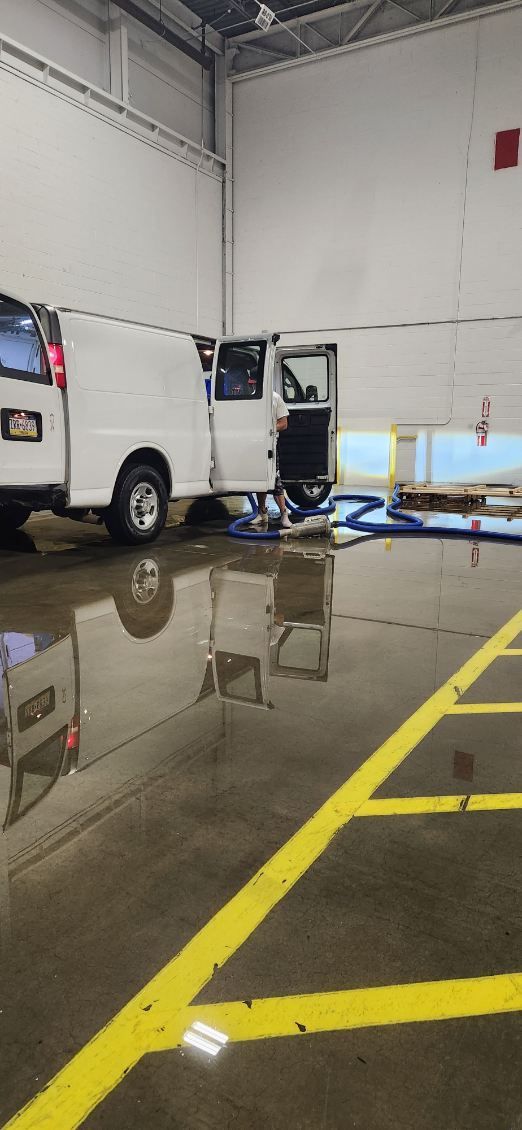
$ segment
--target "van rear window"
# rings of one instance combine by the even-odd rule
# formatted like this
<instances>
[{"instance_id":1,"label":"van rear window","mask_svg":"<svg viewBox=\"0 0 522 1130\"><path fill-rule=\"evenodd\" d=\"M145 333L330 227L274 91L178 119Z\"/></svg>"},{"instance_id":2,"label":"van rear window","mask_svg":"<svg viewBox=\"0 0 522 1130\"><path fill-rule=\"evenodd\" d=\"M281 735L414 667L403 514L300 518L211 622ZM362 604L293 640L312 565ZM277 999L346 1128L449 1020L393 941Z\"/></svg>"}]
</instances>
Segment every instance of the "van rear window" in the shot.
<instances>
[{"instance_id":1,"label":"van rear window","mask_svg":"<svg viewBox=\"0 0 522 1130\"><path fill-rule=\"evenodd\" d=\"M51 384L51 375L46 355L36 323L29 309L9 298L0 296L0 378L17 379L36 383Z\"/></svg>"}]
</instances>

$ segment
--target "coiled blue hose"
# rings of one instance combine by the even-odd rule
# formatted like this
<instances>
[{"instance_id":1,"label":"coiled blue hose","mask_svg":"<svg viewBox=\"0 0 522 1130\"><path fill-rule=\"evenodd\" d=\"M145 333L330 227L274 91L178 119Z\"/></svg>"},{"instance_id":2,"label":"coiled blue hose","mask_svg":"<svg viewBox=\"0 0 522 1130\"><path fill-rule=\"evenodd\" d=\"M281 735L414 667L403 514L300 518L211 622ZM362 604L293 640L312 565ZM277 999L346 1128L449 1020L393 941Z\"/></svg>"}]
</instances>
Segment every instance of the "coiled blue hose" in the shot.
<instances>
[{"instance_id":1,"label":"coiled blue hose","mask_svg":"<svg viewBox=\"0 0 522 1130\"><path fill-rule=\"evenodd\" d=\"M362 535L372 535L376 537L409 537L446 538L522 544L522 535L484 529L473 531L467 529L442 525L425 526L422 518L400 510L401 502L397 484L388 505L382 496L349 493L333 495L325 506L309 510L302 510L287 500L287 508L299 518L332 514L340 502L360 503L359 508L345 517L332 522L332 527L339 529L345 528ZM282 536L279 530L257 532L244 529L257 516L258 508L253 494L247 494L252 509L252 513L235 520L228 528L228 533L231 537L252 540L279 540ZM390 523L363 520L368 514L385 508L387 517L398 520Z\"/></svg>"}]
</instances>

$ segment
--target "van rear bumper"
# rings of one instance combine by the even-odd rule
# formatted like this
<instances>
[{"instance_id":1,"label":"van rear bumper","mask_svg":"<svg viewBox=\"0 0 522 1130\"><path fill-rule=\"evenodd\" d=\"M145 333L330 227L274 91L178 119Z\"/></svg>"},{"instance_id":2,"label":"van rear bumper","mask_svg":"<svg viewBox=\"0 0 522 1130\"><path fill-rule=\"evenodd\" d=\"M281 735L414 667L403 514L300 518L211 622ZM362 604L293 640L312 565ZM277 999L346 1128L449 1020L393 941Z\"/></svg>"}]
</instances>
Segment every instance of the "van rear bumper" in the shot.
<instances>
[{"instance_id":1,"label":"van rear bumper","mask_svg":"<svg viewBox=\"0 0 522 1130\"><path fill-rule=\"evenodd\" d=\"M62 508L67 504L67 491L65 483L46 485L0 486L0 504L17 503L27 506L34 511L53 509L57 507Z\"/></svg>"}]
</instances>

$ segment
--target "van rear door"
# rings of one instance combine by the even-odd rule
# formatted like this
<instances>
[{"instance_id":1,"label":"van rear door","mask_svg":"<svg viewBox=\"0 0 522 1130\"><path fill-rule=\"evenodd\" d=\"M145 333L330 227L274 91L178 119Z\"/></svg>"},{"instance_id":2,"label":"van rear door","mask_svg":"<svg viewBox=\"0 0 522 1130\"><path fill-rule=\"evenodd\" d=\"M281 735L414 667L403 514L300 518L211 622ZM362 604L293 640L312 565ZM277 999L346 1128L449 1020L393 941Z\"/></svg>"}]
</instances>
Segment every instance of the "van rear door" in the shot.
<instances>
[{"instance_id":1,"label":"van rear door","mask_svg":"<svg viewBox=\"0 0 522 1130\"><path fill-rule=\"evenodd\" d=\"M335 344L323 346L287 347L277 349L275 365L275 388L282 396L289 410L288 428L281 438L279 453L282 482L334 483L336 479L337 447L337 352Z\"/></svg>"},{"instance_id":2,"label":"van rear door","mask_svg":"<svg viewBox=\"0 0 522 1130\"><path fill-rule=\"evenodd\" d=\"M271 336L261 335L253 339L223 338L217 343L213 366L211 408L212 458L211 484L215 492L267 491L273 487L275 480L275 444L273 420L273 372L275 347Z\"/></svg>"},{"instance_id":3,"label":"van rear door","mask_svg":"<svg viewBox=\"0 0 522 1130\"><path fill-rule=\"evenodd\" d=\"M63 484L65 480L65 440L63 394L56 384L42 330L32 306L0 294L0 488L14 486L41 486Z\"/></svg>"}]
</instances>

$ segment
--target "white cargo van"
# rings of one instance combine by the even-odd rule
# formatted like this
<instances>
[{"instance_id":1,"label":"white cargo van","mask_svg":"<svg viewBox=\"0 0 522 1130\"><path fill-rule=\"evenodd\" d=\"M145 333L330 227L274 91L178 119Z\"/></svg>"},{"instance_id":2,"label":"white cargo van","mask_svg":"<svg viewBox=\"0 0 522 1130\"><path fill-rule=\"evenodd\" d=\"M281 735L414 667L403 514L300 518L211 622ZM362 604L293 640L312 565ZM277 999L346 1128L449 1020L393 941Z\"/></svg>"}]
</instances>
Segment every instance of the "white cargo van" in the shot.
<instances>
[{"instance_id":1,"label":"white cargo van","mask_svg":"<svg viewBox=\"0 0 522 1130\"><path fill-rule=\"evenodd\" d=\"M272 402L274 387L284 395L290 411L290 427L280 441L282 478L299 500L310 505L326 495L335 479L337 390L335 345L280 348L278 335L262 333L250 339L222 338L216 344L209 405L197 346L190 335L26 301L0 294L0 523L19 527L32 511L51 508L57 515L77 517L91 510L103 518L111 535L124 545L153 541L164 527L169 499L272 489L276 473ZM299 483L309 483L307 494L299 495Z\"/></svg>"}]
</instances>

